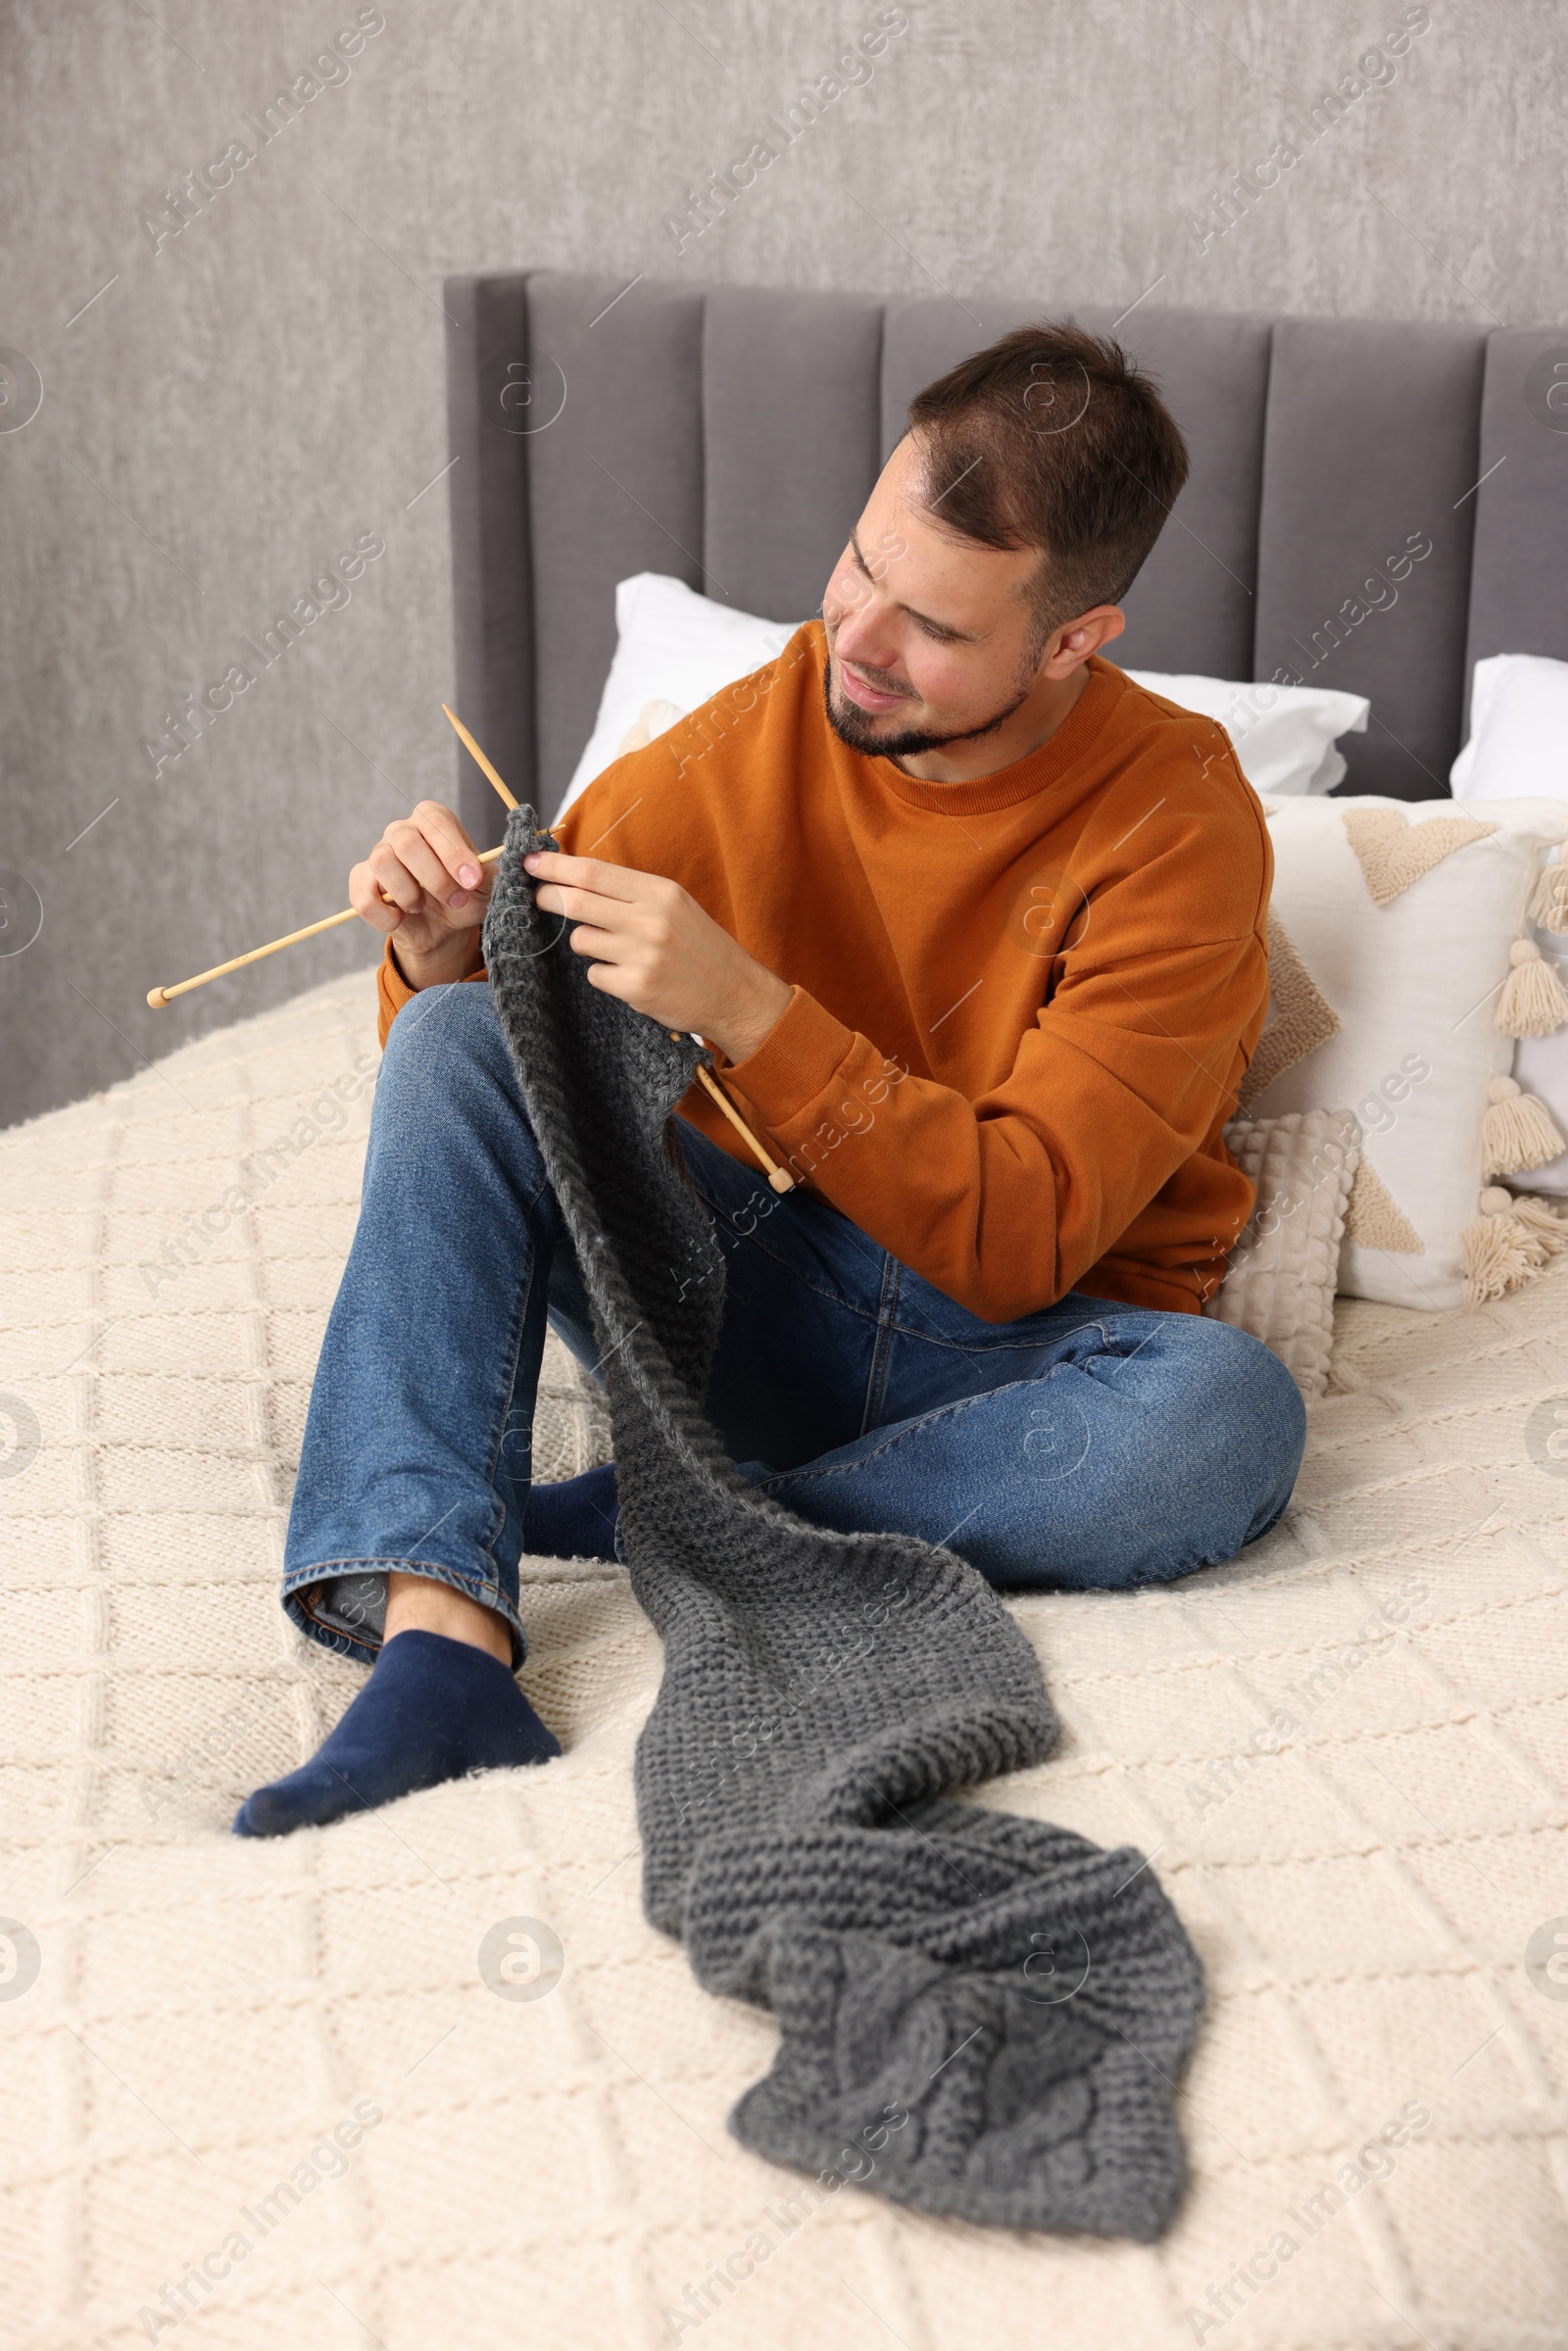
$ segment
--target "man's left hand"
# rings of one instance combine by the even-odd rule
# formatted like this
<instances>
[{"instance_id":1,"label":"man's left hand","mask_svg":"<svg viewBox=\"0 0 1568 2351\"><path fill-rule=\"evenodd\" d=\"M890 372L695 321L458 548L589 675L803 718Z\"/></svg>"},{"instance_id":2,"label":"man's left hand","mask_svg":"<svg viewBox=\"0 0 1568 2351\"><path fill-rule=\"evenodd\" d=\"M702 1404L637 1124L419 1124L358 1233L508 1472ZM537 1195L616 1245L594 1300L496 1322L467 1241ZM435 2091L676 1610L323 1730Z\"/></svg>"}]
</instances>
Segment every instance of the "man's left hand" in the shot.
<instances>
[{"instance_id":1,"label":"man's left hand","mask_svg":"<svg viewBox=\"0 0 1568 2351\"><path fill-rule=\"evenodd\" d=\"M736 1062L758 1050L792 999L791 987L745 952L676 882L588 857L540 851L525 859L526 870L539 884L535 899L540 910L574 921L569 948L589 961L588 982L671 1029L700 1034Z\"/></svg>"}]
</instances>

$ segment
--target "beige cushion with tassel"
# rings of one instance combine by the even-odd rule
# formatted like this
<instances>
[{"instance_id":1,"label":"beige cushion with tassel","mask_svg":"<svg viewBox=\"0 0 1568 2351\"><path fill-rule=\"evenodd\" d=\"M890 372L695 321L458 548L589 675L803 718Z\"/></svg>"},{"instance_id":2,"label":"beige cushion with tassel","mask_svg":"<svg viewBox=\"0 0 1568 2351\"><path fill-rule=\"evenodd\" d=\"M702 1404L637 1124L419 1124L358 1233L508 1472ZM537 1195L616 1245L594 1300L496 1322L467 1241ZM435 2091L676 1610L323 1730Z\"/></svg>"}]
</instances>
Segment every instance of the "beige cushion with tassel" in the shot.
<instances>
[{"instance_id":1,"label":"beige cushion with tassel","mask_svg":"<svg viewBox=\"0 0 1568 2351\"><path fill-rule=\"evenodd\" d=\"M1347 1204L1360 1154L1358 1123L1352 1111L1315 1109L1230 1123L1225 1138L1233 1156L1258 1189L1253 1214L1231 1252L1224 1282L1203 1306L1204 1313L1246 1330L1269 1346L1288 1366L1307 1399L1322 1396L1327 1386L1332 1347L1335 1294Z\"/></svg>"},{"instance_id":2,"label":"beige cushion with tassel","mask_svg":"<svg viewBox=\"0 0 1568 2351\"><path fill-rule=\"evenodd\" d=\"M1245 1115L1265 1117L1346 1103L1361 1126L1361 1156L1348 1197L1339 1274L1341 1293L1446 1313L1462 1307L1468 1269L1462 1235L1475 1221L1498 1124L1490 1087L1512 1070L1516 1041L1494 1025L1499 1005L1541 1022L1553 1002L1538 957L1510 953L1525 936L1544 858L1568 834L1568 804L1551 800L1405 803L1369 797L1347 800L1264 799L1275 853L1273 1007L1240 1102Z\"/></svg>"},{"instance_id":3,"label":"beige cushion with tassel","mask_svg":"<svg viewBox=\"0 0 1568 2351\"><path fill-rule=\"evenodd\" d=\"M1512 1181L1525 1180L1531 1190L1568 1198L1568 1027L1522 1039L1517 1047L1512 1074L1526 1094L1538 1100L1553 1122L1559 1138L1553 1153L1542 1158L1523 1157L1510 1167L1497 1169ZM1568 982L1568 865L1559 855L1545 869L1530 908L1535 938L1544 958L1553 961L1560 982Z\"/></svg>"}]
</instances>

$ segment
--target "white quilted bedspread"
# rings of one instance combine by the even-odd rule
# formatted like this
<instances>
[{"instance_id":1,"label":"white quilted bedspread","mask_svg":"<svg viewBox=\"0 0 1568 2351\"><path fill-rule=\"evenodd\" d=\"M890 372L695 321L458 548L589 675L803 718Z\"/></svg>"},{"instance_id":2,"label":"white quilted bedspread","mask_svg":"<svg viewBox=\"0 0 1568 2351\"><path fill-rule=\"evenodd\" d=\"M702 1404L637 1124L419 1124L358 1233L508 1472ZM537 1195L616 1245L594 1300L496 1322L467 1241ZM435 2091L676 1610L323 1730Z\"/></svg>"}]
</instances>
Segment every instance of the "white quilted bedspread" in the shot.
<instances>
[{"instance_id":1,"label":"white quilted bedspread","mask_svg":"<svg viewBox=\"0 0 1568 2351\"><path fill-rule=\"evenodd\" d=\"M229 2351L595 2351L702 2340L704 2350L1163 2351L1196 2342L1257 2351L1543 2351L1568 2342L1568 1987L1525 1960L1532 1935L1568 1910L1567 1485L1542 1436L1568 1379L1564 1273L1470 1319L1342 1304L1334 1371L1289 1519L1242 1562L1149 1595L1042 1597L1018 1605L1066 1726L1054 1759L980 1797L1149 1851L1206 1960L1211 2011L1181 2097L1195 2176L1180 2221L1156 2249L997 2233L905 2215L851 2187L818 2203L726 2136L725 2111L770 2060L770 2020L696 1990L681 1952L643 1922L630 1769L660 1652L618 1571L525 1561L529 1692L567 1749L552 1767L447 1787L324 1832L255 1845L225 1833L240 1794L309 1754L362 1679L291 1635L274 1600L288 1496L315 1356L354 1222L368 1103L335 1114L322 1091L373 1046L372 986L359 976L186 1048L118 1089L0 1137L0 1261L5 1265L3 1643L0 1929L0 2339L31 2351L110 2351L174 2335ZM544 1922L565 1962L543 1997L500 1998L478 1973L480 1938L509 1919ZM547 1362L541 1474L565 1476L600 1455L604 1423L555 1347ZM292 1134L255 1208L217 1231L241 1160ZM151 1286L138 1269L214 1208L183 1268Z\"/></svg>"}]
</instances>

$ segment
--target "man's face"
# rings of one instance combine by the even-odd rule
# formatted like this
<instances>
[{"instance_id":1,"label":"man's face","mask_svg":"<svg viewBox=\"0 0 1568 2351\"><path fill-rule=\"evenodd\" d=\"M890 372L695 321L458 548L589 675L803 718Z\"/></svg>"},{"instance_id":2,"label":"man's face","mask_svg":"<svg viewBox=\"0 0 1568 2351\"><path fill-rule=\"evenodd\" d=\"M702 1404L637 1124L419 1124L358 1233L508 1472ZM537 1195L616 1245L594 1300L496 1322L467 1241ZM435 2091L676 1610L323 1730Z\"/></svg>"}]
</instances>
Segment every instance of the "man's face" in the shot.
<instances>
[{"instance_id":1,"label":"man's face","mask_svg":"<svg viewBox=\"0 0 1568 2351\"><path fill-rule=\"evenodd\" d=\"M824 689L829 719L843 740L858 751L905 758L988 734L1013 714L1060 660L1057 631L1041 645L1036 610L1026 593L1042 560L1036 549L994 550L943 530L920 500L921 468L915 441L907 434L892 455L827 587L822 606L830 661ZM1066 660L1064 676L1083 659Z\"/></svg>"}]
</instances>

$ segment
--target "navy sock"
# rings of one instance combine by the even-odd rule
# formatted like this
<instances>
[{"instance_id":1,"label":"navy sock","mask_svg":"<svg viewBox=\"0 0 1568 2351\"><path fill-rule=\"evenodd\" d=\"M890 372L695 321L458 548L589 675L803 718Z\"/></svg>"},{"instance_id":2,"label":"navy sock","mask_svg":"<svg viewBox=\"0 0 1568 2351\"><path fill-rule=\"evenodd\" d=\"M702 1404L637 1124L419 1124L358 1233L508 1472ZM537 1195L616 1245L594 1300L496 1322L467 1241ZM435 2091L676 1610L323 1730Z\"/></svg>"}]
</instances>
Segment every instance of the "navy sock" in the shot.
<instances>
[{"instance_id":1,"label":"navy sock","mask_svg":"<svg viewBox=\"0 0 1568 2351\"><path fill-rule=\"evenodd\" d=\"M413 1629L384 1642L368 1681L312 1760L282 1780L254 1791L234 1818L233 1831L247 1837L276 1836L378 1806L410 1792L481 1770L542 1762L562 1753L559 1743L535 1713L507 1665L473 1644Z\"/></svg>"},{"instance_id":2,"label":"navy sock","mask_svg":"<svg viewBox=\"0 0 1568 2351\"><path fill-rule=\"evenodd\" d=\"M585 1558L612 1562L616 1559L615 1541L618 1522L618 1504L614 1466L612 1461L566 1481L532 1486L523 1518L522 1546L525 1553L543 1557Z\"/></svg>"}]
</instances>

